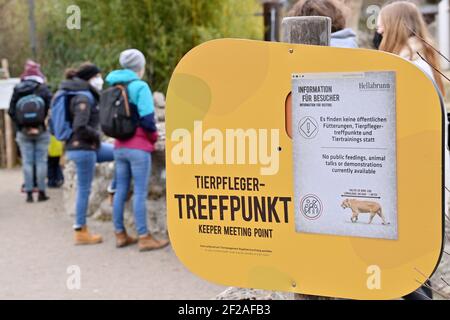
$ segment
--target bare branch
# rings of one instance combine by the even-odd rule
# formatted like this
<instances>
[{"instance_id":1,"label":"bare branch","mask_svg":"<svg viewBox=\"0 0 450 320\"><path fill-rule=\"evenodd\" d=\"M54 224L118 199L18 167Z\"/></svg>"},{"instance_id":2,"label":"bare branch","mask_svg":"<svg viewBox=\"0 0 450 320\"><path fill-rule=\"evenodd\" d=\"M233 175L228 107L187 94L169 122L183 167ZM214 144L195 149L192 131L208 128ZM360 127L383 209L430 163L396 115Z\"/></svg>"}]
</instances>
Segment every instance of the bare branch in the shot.
<instances>
[{"instance_id":1,"label":"bare branch","mask_svg":"<svg viewBox=\"0 0 450 320\"><path fill-rule=\"evenodd\" d=\"M428 276L427 276L423 273L417 268L414 268L415 272L416 271L425 278L428 279Z\"/></svg>"},{"instance_id":2,"label":"bare branch","mask_svg":"<svg viewBox=\"0 0 450 320\"><path fill-rule=\"evenodd\" d=\"M432 64L426 59L418 52L416 52L419 57L425 62L433 69L437 72L445 79L450 82L450 78L448 77L441 71L435 66Z\"/></svg>"},{"instance_id":3,"label":"bare branch","mask_svg":"<svg viewBox=\"0 0 450 320\"><path fill-rule=\"evenodd\" d=\"M420 284L424 286L429 289L443 298L447 300L450 300L450 296L438 290L437 290L431 286L416 279L415 281Z\"/></svg>"},{"instance_id":4,"label":"bare branch","mask_svg":"<svg viewBox=\"0 0 450 320\"><path fill-rule=\"evenodd\" d=\"M446 285L450 287L450 285L442 276L441 279Z\"/></svg>"}]
</instances>

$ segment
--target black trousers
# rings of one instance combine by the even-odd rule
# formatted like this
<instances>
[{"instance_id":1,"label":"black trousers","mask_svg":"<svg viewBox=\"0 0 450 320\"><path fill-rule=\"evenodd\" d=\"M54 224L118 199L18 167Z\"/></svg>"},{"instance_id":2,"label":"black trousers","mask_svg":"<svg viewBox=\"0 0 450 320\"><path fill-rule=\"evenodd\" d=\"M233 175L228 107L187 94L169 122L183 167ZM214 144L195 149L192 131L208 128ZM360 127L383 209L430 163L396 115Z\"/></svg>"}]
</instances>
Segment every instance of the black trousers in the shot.
<instances>
[{"instance_id":1,"label":"black trousers","mask_svg":"<svg viewBox=\"0 0 450 320\"><path fill-rule=\"evenodd\" d=\"M61 184L64 180L63 173L60 164L60 157L48 157L48 185L52 187L52 186L55 187Z\"/></svg>"}]
</instances>

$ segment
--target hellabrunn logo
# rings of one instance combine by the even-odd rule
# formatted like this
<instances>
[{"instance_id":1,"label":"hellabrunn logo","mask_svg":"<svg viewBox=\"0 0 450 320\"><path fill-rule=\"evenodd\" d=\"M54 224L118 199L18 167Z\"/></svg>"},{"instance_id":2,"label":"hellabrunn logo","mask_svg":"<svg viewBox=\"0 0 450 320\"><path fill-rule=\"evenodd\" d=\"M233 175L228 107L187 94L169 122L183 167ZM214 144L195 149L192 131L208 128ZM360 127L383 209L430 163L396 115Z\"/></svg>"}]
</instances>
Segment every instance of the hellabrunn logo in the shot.
<instances>
[{"instance_id":1,"label":"hellabrunn logo","mask_svg":"<svg viewBox=\"0 0 450 320\"><path fill-rule=\"evenodd\" d=\"M211 128L203 130L203 121L194 121L194 127L193 134L188 130L184 128L179 128L174 130L171 135L171 141L178 143L172 148L171 155L171 160L174 165L189 165L193 164L198 165L260 165L260 175L274 175L278 173L279 169L279 129L256 129L252 128L242 129L243 128L221 130L216 128Z\"/></svg>"},{"instance_id":2,"label":"hellabrunn logo","mask_svg":"<svg viewBox=\"0 0 450 320\"><path fill-rule=\"evenodd\" d=\"M359 88L361 91L368 90L387 90L391 88L391 84L390 83L386 83L368 82L360 82L359 84Z\"/></svg>"}]
</instances>

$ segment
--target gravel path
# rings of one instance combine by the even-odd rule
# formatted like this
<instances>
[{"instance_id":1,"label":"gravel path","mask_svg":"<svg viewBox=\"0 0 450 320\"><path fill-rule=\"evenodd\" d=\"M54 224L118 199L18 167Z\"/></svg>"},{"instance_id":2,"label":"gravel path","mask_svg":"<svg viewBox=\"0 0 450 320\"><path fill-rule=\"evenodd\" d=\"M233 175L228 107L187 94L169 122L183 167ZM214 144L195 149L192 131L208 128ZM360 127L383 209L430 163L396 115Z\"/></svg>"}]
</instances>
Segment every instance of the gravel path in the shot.
<instances>
[{"instance_id":1,"label":"gravel path","mask_svg":"<svg viewBox=\"0 0 450 320\"><path fill-rule=\"evenodd\" d=\"M71 227L73 220L62 211L61 190L49 190L51 200L43 204L39 203L25 204L25 196L18 191L22 179L20 170L0 170L0 299L210 299L222 292L225 288L207 282L190 273L178 260L170 247L158 251L139 253L136 246L120 249L114 248L114 237L111 223L90 221L90 228L103 235L104 243L96 246L81 247L72 245L73 233ZM68 289L67 282L70 275L67 270L71 266L78 266L80 271L80 289Z\"/></svg>"}]
</instances>

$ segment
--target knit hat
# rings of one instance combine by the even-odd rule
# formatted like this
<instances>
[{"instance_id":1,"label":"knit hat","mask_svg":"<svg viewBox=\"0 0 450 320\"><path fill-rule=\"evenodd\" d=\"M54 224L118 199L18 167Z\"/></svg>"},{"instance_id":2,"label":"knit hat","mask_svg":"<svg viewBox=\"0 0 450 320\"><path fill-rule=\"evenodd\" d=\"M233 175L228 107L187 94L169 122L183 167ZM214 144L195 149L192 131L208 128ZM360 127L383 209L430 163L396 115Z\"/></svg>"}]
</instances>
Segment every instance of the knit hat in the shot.
<instances>
[{"instance_id":1,"label":"knit hat","mask_svg":"<svg viewBox=\"0 0 450 320\"><path fill-rule=\"evenodd\" d=\"M80 66L75 74L75 76L83 80L87 81L89 80L98 74L102 72L101 71L95 64L89 63L87 63Z\"/></svg>"},{"instance_id":2,"label":"knit hat","mask_svg":"<svg viewBox=\"0 0 450 320\"><path fill-rule=\"evenodd\" d=\"M125 69L130 69L136 72L138 72L144 69L146 62L145 55L144 57L143 53L136 49L130 49L123 51L120 55L120 57L119 61L121 66Z\"/></svg>"},{"instance_id":3,"label":"knit hat","mask_svg":"<svg viewBox=\"0 0 450 320\"><path fill-rule=\"evenodd\" d=\"M20 77L22 81L26 78L31 77L37 77L42 79L43 83L45 79L45 75L42 72L40 68L40 64L37 63L30 59L28 60L27 60L24 68L24 72L23 72Z\"/></svg>"}]
</instances>

